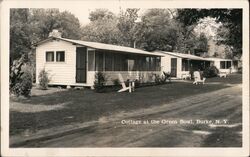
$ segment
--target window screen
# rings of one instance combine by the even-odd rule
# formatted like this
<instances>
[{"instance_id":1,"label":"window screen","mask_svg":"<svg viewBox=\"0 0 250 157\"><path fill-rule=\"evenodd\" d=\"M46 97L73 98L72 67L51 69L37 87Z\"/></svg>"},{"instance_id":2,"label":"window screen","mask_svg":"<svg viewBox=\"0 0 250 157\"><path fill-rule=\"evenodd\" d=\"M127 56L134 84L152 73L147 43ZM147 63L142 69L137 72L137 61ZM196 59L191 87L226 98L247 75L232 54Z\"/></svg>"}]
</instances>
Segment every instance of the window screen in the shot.
<instances>
[{"instance_id":1,"label":"window screen","mask_svg":"<svg viewBox=\"0 0 250 157\"><path fill-rule=\"evenodd\" d=\"M93 50L89 50L88 53L88 70L90 71L94 71L95 69L95 51Z\"/></svg>"},{"instance_id":2,"label":"window screen","mask_svg":"<svg viewBox=\"0 0 250 157\"><path fill-rule=\"evenodd\" d=\"M134 71L135 69L135 60L129 59L128 60L128 71Z\"/></svg>"},{"instance_id":3,"label":"window screen","mask_svg":"<svg viewBox=\"0 0 250 157\"><path fill-rule=\"evenodd\" d=\"M114 57L114 71L122 71L122 55L120 54L115 54Z\"/></svg>"},{"instance_id":4,"label":"window screen","mask_svg":"<svg viewBox=\"0 0 250 157\"><path fill-rule=\"evenodd\" d=\"M182 59L182 71L188 71L188 60L184 59Z\"/></svg>"},{"instance_id":5,"label":"window screen","mask_svg":"<svg viewBox=\"0 0 250 157\"><path fill-rule=\"evenodd\" d=\"M101 52L96 51L95 54L95 65L96 71L103 71L103 53Z\"/></svg>"},{"instance_id":6,"label":"window screen","mask_svg":"<svg viewBox=\"0 0 250 157\"><path fill-rule=\"evenodd\" d=\"M52 51L47 51L46 54L46 62L53 62L54 60L54 52Z\"/></svg>"},{"instance_id":7,"label":"window screen","mask_svg":"<svg viewBox=\"0 0 250 157\"><path fill-rule=\"evenodd\" d=\"M56 51L56 61L59 62L64 62L65 60L65 52L63 51Z\"/></svg>"},{"instance_id":8,"label":"window screen","mask_svg":"<svg viewBox=\"0 0 250 157\"><path fill-rule=\"evenodd\" d=\"M112 66L113 62L112 64L113 60L113 55L110 53L105 53L105 71L112 71Z\"/></svg>"}]
</instances>

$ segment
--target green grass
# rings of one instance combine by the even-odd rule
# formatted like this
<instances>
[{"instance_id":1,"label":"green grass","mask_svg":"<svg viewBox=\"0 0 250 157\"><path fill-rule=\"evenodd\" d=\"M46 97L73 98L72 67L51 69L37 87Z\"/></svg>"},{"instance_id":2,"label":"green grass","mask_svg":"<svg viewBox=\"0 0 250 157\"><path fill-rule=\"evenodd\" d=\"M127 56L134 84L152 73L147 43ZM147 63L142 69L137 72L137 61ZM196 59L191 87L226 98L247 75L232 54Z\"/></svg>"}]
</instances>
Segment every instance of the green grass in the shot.
<instances>
[{"instance_id":1,"label":"green grass","mask_svg":"<svg viewBox=\"0 0 250 157\"><path fill-rule=\"evenodd\" d=\"M23 132L27 129L34 132L38 130L43 129L70 124L77 122L84 122L97 120L101 117L111 115L115 113L132 111L138 109L147 108L172 102L181 98L197 94L206 93L229 87L228 84L232 84L241 83L241 75L233 75L226 78L215 78L207 79L208 84L202 85L193 85L192 82L173 82L169 84L137 88L134 93L126 93L128 92L120 93L115 92L103 93L96 93L91 90L62 90L60 91L53 88L46 90L32 89L32 95L29 99L10 97L10 106L22 104L33 105L31 106L39 105L51 107L58 105L62 105L62 108L58 109L36 112L21 112L17 110L10 110L10 135L15 135ZM220 82L217 84L209 84L212 82Z\"/></svg>"}]
</instances>

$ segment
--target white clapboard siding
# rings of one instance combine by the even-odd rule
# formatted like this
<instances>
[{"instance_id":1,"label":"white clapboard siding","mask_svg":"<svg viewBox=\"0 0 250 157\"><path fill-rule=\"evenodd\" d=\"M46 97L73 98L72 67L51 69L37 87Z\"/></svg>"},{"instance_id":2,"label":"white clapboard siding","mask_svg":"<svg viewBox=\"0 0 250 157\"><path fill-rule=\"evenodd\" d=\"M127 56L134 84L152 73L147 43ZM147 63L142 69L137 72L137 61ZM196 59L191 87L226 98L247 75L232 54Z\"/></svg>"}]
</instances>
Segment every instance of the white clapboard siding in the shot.
<instances>
[{"instance_id":1,"label":"white clapboard siding","mask_svg":"<svg viewBox=\"0 0 250 157\"><path fill-rule=\"evenodd\" d=\"M38 76L40 71L44 68L49 74L50 79L50 84L62 84L66 85L75 83L75 77L76 69L75 71L76 63L76 46L71 44L71 43L60 40L59 41L53 40L54 41L49 41L44 43L40 45L36 48L36 80L38 84ZM46 51L65 51L65 62L46 62ZM55 55L54 60L56 60L56 56Z\"/></svg>"},{"instance_id":2,"label":"white clapboard siding","mask_svg":"<svg viewBox=\"0 0 250 157\"><path fill-rule=\"evenodd\" d=\"M182 69L182 58L180 58L166 54L165 53L164 57L161 58L161 71L167 72L171 72L171 58L177 58L177 76L175 77L180 78L181 78L182 74L183 74Z\"/></svg>"}]
</instances>

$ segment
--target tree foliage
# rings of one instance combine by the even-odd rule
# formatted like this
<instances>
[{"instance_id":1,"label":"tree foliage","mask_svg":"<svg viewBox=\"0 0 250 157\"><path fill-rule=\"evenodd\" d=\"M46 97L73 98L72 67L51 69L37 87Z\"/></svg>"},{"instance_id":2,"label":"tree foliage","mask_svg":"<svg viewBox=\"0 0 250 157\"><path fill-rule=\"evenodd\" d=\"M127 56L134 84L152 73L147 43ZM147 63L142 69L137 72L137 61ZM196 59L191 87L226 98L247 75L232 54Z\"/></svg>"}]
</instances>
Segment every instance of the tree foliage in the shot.
<instances>
[{"instance_id":1,"label":"tree foliage","mask_svg":"<svg viewBox=\"0 0 250 157\"><path fill-rule=\"evenodd\" d=\"M20 57L24 54L28 54L30 50L32 41L30 39L31 36L30 31L31 28L29 24L30 22L30 14L29 9L10 9L10 60L11 64L15 59L22 58Z\"/></svg>"},{"instance_id":2,"label":"tree foliage","mask_svg":"<svg viewBox=\"0 0 250 157\"><path fill-rule=\"evenodd\" d=\"M120 39L120 33L117 27L118 21L118 19L115 15L110 12L106 10L101 9L97 9L97 10L91 12L89 18L91 22L81 28L82 32L82 36L81 38L82 40L98 42L110 44L115 44L119 45L121 44Z\"/></svg>"},{"instance_id":3,"label":"tree foliage","mask_svg":"<svg viewBox=\"0 0 250 157\"><path fill-rule=\"evenodd\" d=\"M223 39L222 40L218 40L218 44L225 44L231 46L232 49L234 53L234 55L241 55L242 51L242 9L179 9L177 14L178 14L176 18L177 19L187 26L197 24L197 23L201 18L208 17L208 16L216 18L216 22L220 22L223 24L220 29L218 36ZM227 31L224 30L226 29Z\"/></svg>"},{"instance_id":4,"label":"tree foliage","mask_svg":"<svg viewBox=\"0 0 250 157\"><path fill-rule=\"evenodd\" d=\"M119 18L119 22L118 22L117 26L121 34L122 42L123 40L123 45L127 46L134 47L134 46L138 33L137 31L138 29L136 21L138 18L138 13L139 9L137 8L127 8L125 12L121 11Z\"/></svg>"},{"instance_id":5,"label":"tree foliage","mask_svg":"<svg viewBox=\"0 0 250 157\"><path fill-rule=\"evenodd\" d=\"M61 31L63 37L76 39L80 39L81 36L80 31L81 26L78 19L72 14L66 11L61 12L57 9L11 9L10 12L10 61L11 63L16 59L20 58L22 54L30 55L31 49L33 44L39 41L47 38L49 34L53 29L57 29Z\"/></svg>"}]
</instances>

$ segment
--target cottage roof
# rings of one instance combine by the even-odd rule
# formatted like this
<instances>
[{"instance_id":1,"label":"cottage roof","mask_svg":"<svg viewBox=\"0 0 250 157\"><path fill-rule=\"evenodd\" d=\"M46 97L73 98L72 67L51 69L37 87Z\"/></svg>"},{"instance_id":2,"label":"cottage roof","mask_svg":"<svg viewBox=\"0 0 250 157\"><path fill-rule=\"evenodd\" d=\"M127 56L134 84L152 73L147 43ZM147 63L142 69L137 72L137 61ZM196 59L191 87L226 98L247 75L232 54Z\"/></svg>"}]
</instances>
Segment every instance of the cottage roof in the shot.
<instances>
[{"instance_id":1,"label":"cottage roof","mask_svg":"<svg viewBox=\"0 0 250 157\"><path fill-rule=\"evenodd\" d=\"M182 58L194 60L202 60L207 61L207 59L202 57L197 56L189 54L179 53L170 52L162 51L155 51L155 53L159 53L173 56L180 58Z\"/></svg>"},{"instance_id":2,"label":"cottage roof","mask_svg":"<svg viewBox=\"0 0 250 157\"><path fill-rule=\"evenodd\" d=\"M233 61L230 59L226 59L211 57L206 58L197 56L191 54L177 53L172 52L160 51L156 51L154 52L158 54L162 53L160 54L165 54L173 56L180 58L182 58L194 60L210 61Z\"/></svg>"},{"instance_id":3,"label":"cottage roof","mask_svg":"<svg viewBox=\"0 0 250 157\"><path fill-rule=\"evenodd\" d=\"M65 38L55 37L51 37L38 43L35 45L39 45L45 42L54 38L55 39L57 39L69 42L80 45L85 46L96 49L105 50L113 51L124 52L138 54L153 56L162 56L164 55L156 54L139 49L129 47L113 45L111 44L107 44L95 42L84 41L80 40L74 40Z\"/></svg>"},{"instance_id":4,"label":"cottage roof","mask_svg":"<svg viewBox=\"0 0 250 157\"><path fill-rule=\"evenodd\" d=\"M210 61L232 61L232 59L226 59L220 58L210 57L208 58L204 58Z\"/></svg>"}]
</instances>

